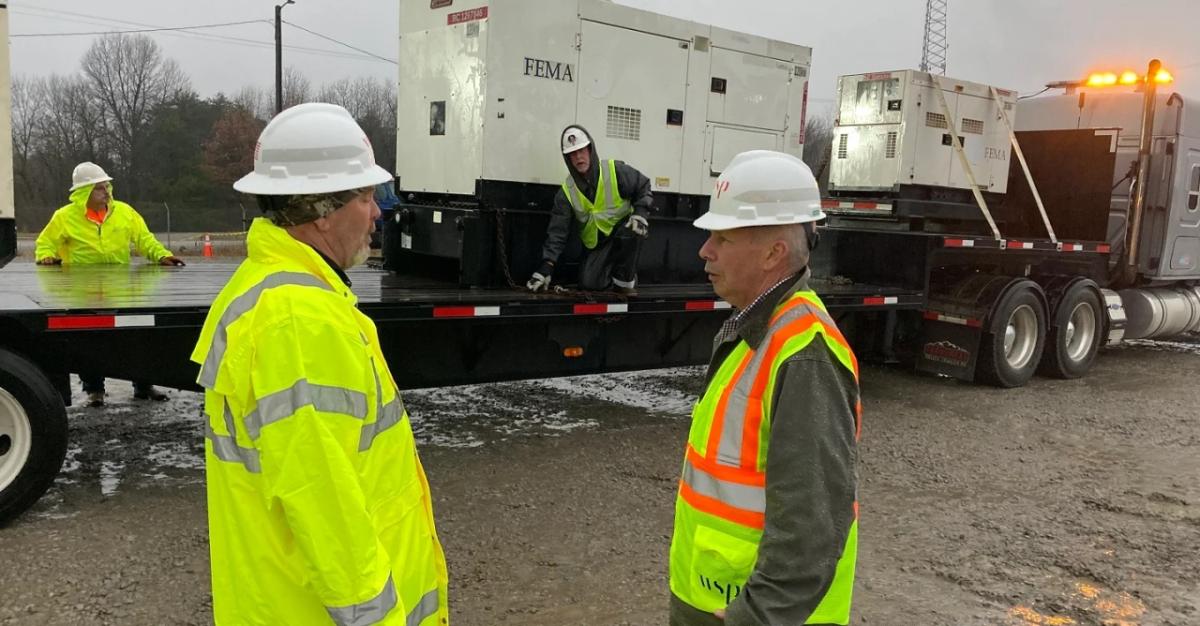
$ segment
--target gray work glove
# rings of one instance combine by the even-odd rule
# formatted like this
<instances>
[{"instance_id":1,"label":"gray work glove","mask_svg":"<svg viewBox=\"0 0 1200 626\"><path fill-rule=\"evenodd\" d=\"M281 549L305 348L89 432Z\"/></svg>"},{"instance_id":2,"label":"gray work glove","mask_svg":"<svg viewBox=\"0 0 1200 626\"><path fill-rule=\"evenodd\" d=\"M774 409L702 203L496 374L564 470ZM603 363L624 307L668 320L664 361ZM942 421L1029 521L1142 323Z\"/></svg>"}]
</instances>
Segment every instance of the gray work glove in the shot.
<instances>
[{"instance_id":1,"label":"gray work glove","mask_svg":"<svg viewBox=\"0 0 1200 626\"><path fill-rule=\"evenodd\" d=\"M540 292L549 290L553 265L548 262L544 262L533 274L526 284L526 288L533 292Z\"/></svg>"},{"instance_id":2,"label":"gray work glove","mask_svg":"<svg viewBox=\"0 0 1200 626\"><path fill-rule=\"evenodd\" d=\"M648 220L644 217L636 214L627 219L626 226L632 230L635 235L644 238L648 236L649 228Z\"/></svg>"}]
</instances>

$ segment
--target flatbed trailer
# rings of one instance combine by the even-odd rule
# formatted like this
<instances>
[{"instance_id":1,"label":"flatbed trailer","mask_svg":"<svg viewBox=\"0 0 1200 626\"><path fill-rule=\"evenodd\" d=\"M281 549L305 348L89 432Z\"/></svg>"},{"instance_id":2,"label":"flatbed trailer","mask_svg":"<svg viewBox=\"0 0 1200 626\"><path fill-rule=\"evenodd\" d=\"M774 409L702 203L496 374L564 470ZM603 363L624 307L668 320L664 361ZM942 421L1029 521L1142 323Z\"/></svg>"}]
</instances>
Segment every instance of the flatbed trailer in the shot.
<instances>
[{"instance_id":1,"label":"flatbed trailer","mask_svg":"<svg viewBox=\"0 0 1200 626\"><path fill-rule=\"evenodd\" d=\"M68 431L65 408L71 400L70 374L98 375L196 391L197 366L189 360L210 305L237 266L234 260L203 260L178 269L150 265L118 266L41 267L22 260L0 269L0 487L0 520L14 517L38 499L54 479L65 455ZM731 312L728 304L718 299L707 284L640 286L638 296L620 299L610 294L538 294L506 289L475 289L363 267L349 272L360 309L375 321L389 365L402 388L414 388L706 364L715 332ZM817 280L813 284L835 315L871 310L920 310L925 299L921 290Z\"/></svg>"}]
</instances>

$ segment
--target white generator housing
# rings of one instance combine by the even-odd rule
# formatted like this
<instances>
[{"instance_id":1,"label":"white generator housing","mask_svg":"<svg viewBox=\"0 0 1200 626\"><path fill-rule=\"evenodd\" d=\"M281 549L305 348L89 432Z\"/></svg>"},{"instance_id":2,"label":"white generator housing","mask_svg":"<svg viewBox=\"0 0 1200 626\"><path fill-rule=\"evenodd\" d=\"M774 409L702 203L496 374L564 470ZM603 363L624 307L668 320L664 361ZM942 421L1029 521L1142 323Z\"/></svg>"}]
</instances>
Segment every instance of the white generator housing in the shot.
<instances>
[{"instance_id":1,"label":"white generator housing","mask_svg":"<svg viewBox=\"0 0 1200 626\"><path fill-rule=\"evenodd\" d=\"M638 10L603 0L400 0L397 172L401 191L474 194L477 180L559 184L567 174L559 146L561 132L568 124L580 123L594 136L600 159L621 159L647 175L655 192L708 195L714 178L736 153L752 149L771 149L801 155L811 49Z\"/></svg>"},{"instance_id":2,"label":"white generator housing","mask_svg":"<svg viewBox=\"0 0 1200 626\"><path fill-rule=\"evenodd\" d=\"M923 186L971 190L970 182L953 147L949 128L955 128L977 182L983 192L1006 193L1011 151L1009 134L987 85L938 76L914 70L903 70L841 76L839 80L837 100L838 104L830 165L829 191L834 192L898 192L902 186ZM997 89L1010 123L1015 123L1017 93L1011 90ZM939 86L950 114L943 110L936 93Z\"/></svg>"}]
</instances>

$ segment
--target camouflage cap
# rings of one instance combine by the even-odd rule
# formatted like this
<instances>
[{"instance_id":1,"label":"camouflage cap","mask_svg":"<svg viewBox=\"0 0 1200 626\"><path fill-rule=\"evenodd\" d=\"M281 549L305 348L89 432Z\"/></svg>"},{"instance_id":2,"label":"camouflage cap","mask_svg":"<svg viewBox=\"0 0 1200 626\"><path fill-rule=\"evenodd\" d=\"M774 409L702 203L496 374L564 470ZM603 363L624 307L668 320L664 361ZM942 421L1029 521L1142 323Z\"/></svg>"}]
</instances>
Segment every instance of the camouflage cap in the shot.
<instances>
[{"instance_id":1,"label":"camouflage cap","mask_svg":"<svg viewBox=\"0 0 1200 626\"><path fill-rule=\"evenodd\" d=\"M283 227L301 225L329 215L360 194L371 191L372 187L361 188L328 193L295 195L289 196L283 206L270 212L270 219L277 225Z\"/></svg>"}]
</instances>

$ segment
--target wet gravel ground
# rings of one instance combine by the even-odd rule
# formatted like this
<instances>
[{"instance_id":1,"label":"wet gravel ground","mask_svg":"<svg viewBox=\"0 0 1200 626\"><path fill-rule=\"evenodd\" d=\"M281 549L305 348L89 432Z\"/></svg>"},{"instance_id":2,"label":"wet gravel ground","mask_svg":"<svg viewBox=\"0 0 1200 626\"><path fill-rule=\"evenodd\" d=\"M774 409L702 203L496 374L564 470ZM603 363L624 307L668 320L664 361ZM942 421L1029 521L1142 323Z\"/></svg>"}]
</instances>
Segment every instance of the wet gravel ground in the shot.
<instances>
[{"instance_id":1,"label":"wet gravel ground","mask_svg":"<svg viewBox=\"0 0 1200 626\"><path fill-rule=\"evenodd\" d=\"M1142 342L1106 351L1091 376L1081 381L1036 380L1021 390L996 390L881 368L865 368L859 572L853 624L996 624L1065 626L1075 624L1200 624L1200 339L1171 342ZM675 489L690 405L702 386L699 368L417 391L405 394L436 498L436 514L451 569L452 615L455 624L664 624L666 609L666 559ZM52 491L29 513L0 533L0 624L202 624L211 622L199 395L176 391L166 403L137 403L127 382L109 381L110 403L105 409L71 408L71 446L66 465Z\"/></svg>"}]
</instances>

